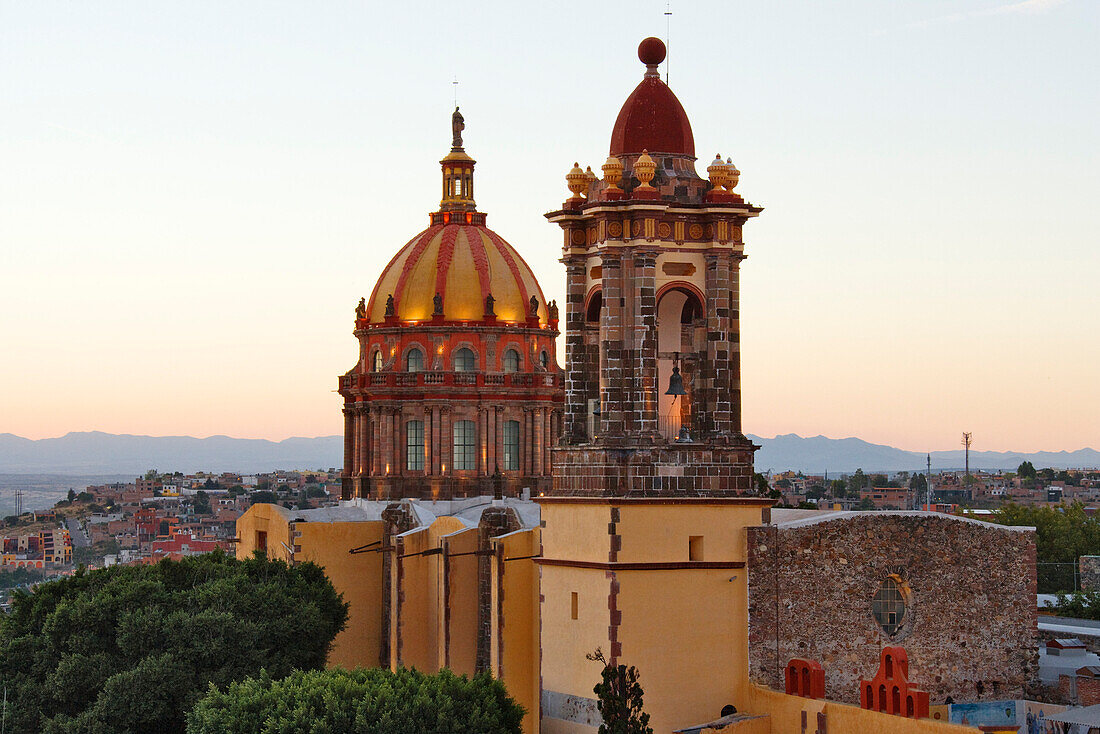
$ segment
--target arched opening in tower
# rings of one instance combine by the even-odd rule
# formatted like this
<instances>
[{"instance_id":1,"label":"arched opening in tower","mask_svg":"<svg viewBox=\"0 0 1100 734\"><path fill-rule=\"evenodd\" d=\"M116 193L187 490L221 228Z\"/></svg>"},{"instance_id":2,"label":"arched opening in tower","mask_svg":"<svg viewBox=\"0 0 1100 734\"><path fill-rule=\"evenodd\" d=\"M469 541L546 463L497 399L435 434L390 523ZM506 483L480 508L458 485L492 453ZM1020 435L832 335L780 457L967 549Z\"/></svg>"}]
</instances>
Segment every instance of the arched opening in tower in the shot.
<instances>
[{"instance_id":1,"label":"arched opening in tower","mask_svg":"<svg viewBox=\"0 0 1100 734\"><path fill-rule=\"evenodd\" d=\"M705 345L705 329L704 306L698 293L689 286L674 285L663 290L657 304L659 415L658 421L661 434L670 440L676 439L682 426L687 426L693 433L695 412L693 401L701 359ZM680 396L666 394L676 365L679 369L685 394Z\"/></svg>"}]
</instances>

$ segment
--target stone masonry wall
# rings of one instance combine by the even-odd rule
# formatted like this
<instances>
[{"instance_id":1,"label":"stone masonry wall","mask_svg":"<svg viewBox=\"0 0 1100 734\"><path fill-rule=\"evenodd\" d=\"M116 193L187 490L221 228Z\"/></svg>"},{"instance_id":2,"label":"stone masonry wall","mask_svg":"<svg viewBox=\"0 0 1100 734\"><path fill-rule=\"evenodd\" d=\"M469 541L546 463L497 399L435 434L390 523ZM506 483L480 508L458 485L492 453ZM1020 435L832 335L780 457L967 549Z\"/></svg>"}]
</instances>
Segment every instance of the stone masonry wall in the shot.
<instances>
[{"instance_id":1,"label":"stone masonry wall","mask_svg":"<svg viewBox=\"0 0 1100 734\"><path fill-rule=\"evenodd\" d=\"M1021 698L1038 677L1035 533L943 516L923 514L862 513L800 526L750 528L748 532L750 633L749 640L750 674L755 681L781 689L780 667L795 657L816 660L824 666L828 699L859 704L859 679L874 677L884 645L901 645L908 652L910 681L930 693L933 704L952 696L957 702ZM887 635L872 616L872 599L885 578L892 574L902 579L909 594L902 626L893 636Z\"/></svg>"}]
</instances>

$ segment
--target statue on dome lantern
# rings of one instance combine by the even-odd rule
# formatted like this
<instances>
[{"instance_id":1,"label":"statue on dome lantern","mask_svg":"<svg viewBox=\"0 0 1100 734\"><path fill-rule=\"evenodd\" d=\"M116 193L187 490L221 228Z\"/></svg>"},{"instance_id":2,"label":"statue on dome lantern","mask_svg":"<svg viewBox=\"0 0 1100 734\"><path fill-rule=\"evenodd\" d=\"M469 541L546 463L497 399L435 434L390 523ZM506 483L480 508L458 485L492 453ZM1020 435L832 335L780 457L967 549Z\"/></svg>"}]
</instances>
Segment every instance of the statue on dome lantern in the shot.
<instances>
[{"instance_id":1,"label":"statue on dome lantern","mask_svg":"<svg viewBox=\"0 0 1100 734\"><path fill-rule=\"evenodd\" d=\"M464 119L459 110L457 105L452 116L453 149L461 150L463 145L462 132L464 129Z\"/></svg>"},{"instance_id":2,"label":"statue on dome lantern","mask_svg":"<svg viewBox=\"0 0 1100 734\"><path fill-rule=\"evenodd\" d=\"M358 303L355 309L355 313L356 319L362 319L366 318L366 309L365 298L361 298Z\"/></svg>"},{"instance_id":3,"label":"statue on dome lantern","mask_svg":"<svg viewBox=\"0 0 1100 734\"><path fill-rule=\"evenodd\" d=\"M559 316L559 310L555 300L552 300L548 305L548 312L549 320L554 321L558 320Z\"/></svg>"}]
</instances>

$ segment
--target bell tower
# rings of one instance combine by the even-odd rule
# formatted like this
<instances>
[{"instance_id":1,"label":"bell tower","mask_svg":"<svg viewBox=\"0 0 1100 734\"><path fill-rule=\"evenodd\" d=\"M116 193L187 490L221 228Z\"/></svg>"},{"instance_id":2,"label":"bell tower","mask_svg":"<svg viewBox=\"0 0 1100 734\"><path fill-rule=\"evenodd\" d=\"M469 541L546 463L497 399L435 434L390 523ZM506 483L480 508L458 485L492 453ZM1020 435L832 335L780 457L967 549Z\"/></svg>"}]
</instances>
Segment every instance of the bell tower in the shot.
<instances>
[{"instance_id":1,"label":"bell tower","mask_svg":"<svg viewBox=\"0 0 1100 734\"><path fill-rule=\"evenodd\" d=\"M572 196L546 217L564 230L563 261L567 270L566 405L563 436L555 453L554 494L610 496L736 496L751 491L753 445L741 431L739 295L740 264L745 259L742 226L762 211L734 193L740 171L719 156L707 167L708 180L696 175L694 142L687 114L656 71L665 54L664 44L653 38L642 41L638 55L646 66L646 75L619 112L602 178L575 165L566 178Z\"/></svg>"}]
</instances>

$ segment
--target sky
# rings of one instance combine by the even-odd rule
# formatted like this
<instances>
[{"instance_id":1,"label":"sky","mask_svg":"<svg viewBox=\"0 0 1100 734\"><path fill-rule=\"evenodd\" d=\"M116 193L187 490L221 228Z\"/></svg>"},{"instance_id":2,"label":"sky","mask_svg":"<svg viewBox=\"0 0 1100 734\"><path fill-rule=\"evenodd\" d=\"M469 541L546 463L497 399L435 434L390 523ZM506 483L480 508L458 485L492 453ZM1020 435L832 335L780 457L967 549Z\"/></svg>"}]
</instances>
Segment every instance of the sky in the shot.
<instances>
[{"instance_id":1,"label":"sky","mask_svg":"<svg viewBox=\"0 0 1100 734\"><path fill-rule=\"evenodd\" d=\"M730 157L742 172L738 192L766 211L746 225L741 304L744 428L748 433L853 436L914 450L955 448L968 430L976 450L1058 450L1100 446L1100 4L1094 0L911 0L538 3L496 2L72 2L0 0L0 433L42 439L71 431L269 438L338 434L343 429L336 377L354 365L353 309L394 252L424 227L438 203L439 160L448 150L456 77L467 151L477 159L477 200L489 223L532 265L548 298L564 302L559 229L542 218L568 197L564 176L573 164L602 165L616 113L643 73L635 47L648 34L669 38L668 80L692 120L701 174L715 151Z\"/></svg>"}]
</instances>

